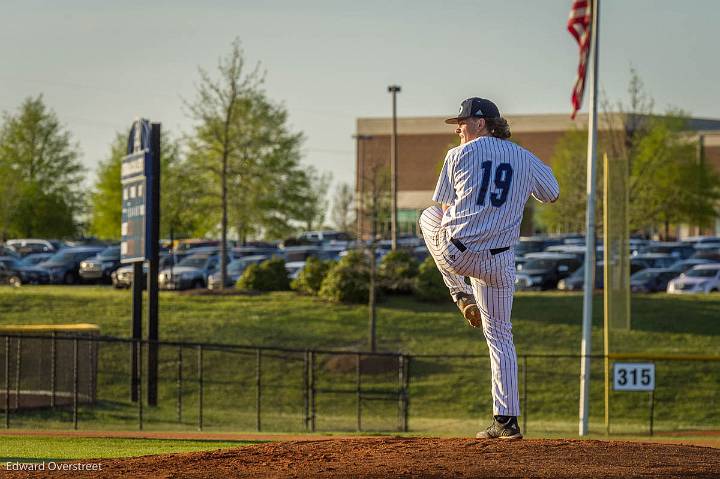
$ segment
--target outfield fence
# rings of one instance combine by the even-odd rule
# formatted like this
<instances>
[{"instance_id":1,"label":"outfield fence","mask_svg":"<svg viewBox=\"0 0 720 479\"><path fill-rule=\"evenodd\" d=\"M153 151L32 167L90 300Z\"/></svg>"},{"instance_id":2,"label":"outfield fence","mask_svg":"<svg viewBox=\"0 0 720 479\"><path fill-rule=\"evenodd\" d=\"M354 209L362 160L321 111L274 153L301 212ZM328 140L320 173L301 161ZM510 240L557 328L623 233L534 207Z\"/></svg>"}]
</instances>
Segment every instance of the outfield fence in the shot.
<instances>
[{"instance_id":1,"label":"outfield fence","mask_svg":"<svg viewBox=\"0 0 720 479\"><path fill-rule=\"evenodd\" d=\"M310 432L318 431L403 432L469 434L487 421L491 414L489 359L487 355L423 355L403 353L280 348L222 344L165 341L154 343L123 338L80 335L0 334L0 404L5 428L120 429ZM650 433L654 430L720 429L720 362L715 357L641 357L656 364L656 390L652 393L610 391L610 430L614 433ZM580 355L519 354L518 374L523 430L530 433L577 432ZM604 408L603 356L592 356L591 427L597 432L605 431ZM159 363L157 406L147 406L147 361L149 346L157 347ZM139 365L137 379L133 384L133 364Z\"/></svg>"}]
</instances>

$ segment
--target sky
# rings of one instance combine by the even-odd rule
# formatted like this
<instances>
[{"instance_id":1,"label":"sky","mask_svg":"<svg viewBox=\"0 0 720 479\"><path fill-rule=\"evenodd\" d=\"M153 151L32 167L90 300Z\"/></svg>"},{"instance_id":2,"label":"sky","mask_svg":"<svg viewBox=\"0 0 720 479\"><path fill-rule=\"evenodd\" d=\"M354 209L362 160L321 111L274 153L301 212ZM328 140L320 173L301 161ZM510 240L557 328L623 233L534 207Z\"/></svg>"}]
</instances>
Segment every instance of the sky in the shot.
<instances>
[{"instance_id":1,"label":"sky","mask_svg":"<svg viewBox=\"0 0 720 479\"><path fill-rule=\"evenodd\" d=\"M452 116L464 97L481 96L495 100L503 114L570 113L570 94L578 59L577 46L565 27L572 0L457 0L450 2L423 0L303 0L112 1L108 0L2 0L0 20L0 111L14 113L25 98L41 94L79 145L90 188L97 164L109 156L110 144L117 133L127 131L133 119L140 116L163 123L163 131L178 137L191 133L193 124L185 104L195 98L199 66L212 74L220 58L228 54L233 39L240 39L248 66L259 63L266 73L265 89L269 98L287 107L291 130L304 132L303 161L333 175L334 184L354 182L355 145L353 138L356 118L391 116L390 84L399 84L398 116ZM659 112L674 106L699 117L720 118L720 64L717 60L716 22L720 19L720 2L713 0L601 0L599 85L609 100L625 100L631 65L638 71Z\"/></svg>"}]
</instances>

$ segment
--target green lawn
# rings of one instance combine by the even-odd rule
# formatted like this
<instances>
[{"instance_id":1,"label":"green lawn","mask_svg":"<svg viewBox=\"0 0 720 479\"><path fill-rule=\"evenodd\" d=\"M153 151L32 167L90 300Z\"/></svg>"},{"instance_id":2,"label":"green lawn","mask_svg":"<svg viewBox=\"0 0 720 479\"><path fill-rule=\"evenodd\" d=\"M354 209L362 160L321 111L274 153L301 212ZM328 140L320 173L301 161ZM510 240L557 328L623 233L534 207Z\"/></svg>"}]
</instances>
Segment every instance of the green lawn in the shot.
<instances>
[{"instance_id":1,"label":"green lawn","mask_svg":"<svg viewBox=\"0 0 720 479\"><path fill-rule=\"evenodd\" d=\"M433 304L421 303L409 297L389 297L378 306L378 349L415 355L478 354L476 359L415 358L411 366L409 423L412 431L466 434L477 429L490 415L488 352L481 331L468 328L448 297ZM162 291L160 298L160 339L316 349L366 350L368 307L336 305L288 292L249 296L197 296ZM712 354L720 352L720 295L680 296L660 295L634 295L632 304L633 330L611 334L613 352ZM130 336L130 292L101 287L25 287L17 289L0 288L0 324L97 323L105 335ZM720 427L720 363L658 362L654 420L656 429ZM580 353L582 294L540 293L517 293L513 313L513 331L519 355ZM204 352L204 426L210 430L254 431L256 390L255 357L208 351ZM524 410L529 431L577 431L579 359L528 358L527 363L527 406ZM262 430L303 431L303 366L301 354L262 358ZM103 345L99 355L98 406L80 408L80 428L127 429L137 427L137 407L128 401L126 345ZM177 349L164 347L161 351L160 407L144 409L145 428L190 430L197 426L198 405L196 350L183 349L182 417L177 418ZM354 357L335 358L318 356L317 426L321 430L348 431L356 429L356 409ZM644 433L649 419L647 393L611 393L611 419L618 432ZM396 427L397 400L386 394L386 400L362 400L363 430L391 430ZM68 428L71 418L68 410L40 411L12 415L12 427L39 427ZM602 360L592 362L591 420L594 430L603 430ZM363 391L380 392L394 390L398 373L391 367L389 371L362 374ZM594 298L593 353L602 353L602 296Z\"/></svg>"},{"instance_id":2,"label":"green lawn","mask_svg":"<svg viewBox=\"0 0 720 479\"><path fill-rule=\"evenodd\" d=\"M243 446L254 442L194 440L136 439L102 438L54 437L40 436L0 436L0 463L13 462L39 462L126 457L145 455L213 450Z\"/></svg>"}]
</instances>

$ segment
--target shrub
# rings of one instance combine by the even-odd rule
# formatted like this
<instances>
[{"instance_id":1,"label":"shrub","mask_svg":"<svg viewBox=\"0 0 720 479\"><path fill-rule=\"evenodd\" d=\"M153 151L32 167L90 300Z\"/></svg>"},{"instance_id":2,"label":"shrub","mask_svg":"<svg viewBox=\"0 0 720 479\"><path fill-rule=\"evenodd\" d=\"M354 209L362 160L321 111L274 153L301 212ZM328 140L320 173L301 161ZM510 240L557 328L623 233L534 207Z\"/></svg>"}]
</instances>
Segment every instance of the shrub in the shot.
<instances>
[{"instance_id":1,"label":"shrub","mask_svg":"<svg viewBox=\"0 0 720 479\"><path fill-rule=\"evenodd\" d=\"M448 290L436 265L432 257L428 256L419 267L418 274L415 278L414 285L414 293L419 300L426 301L437 301L441 299L446 299L448 294Z\"/></svg>"},{"instance_id":2,"label":"shrub","mask_svg":"<svg viewBox=\"0 0 720 479\"><path fill-rule=\"evenodd\" d=\"M319 293L320 296L331 301L347 303L362 303L368 301L369 289L369 263L368 259L364 253L356 250L350 252L332 267L331 267L323 281Z\"/></svg>"},{"instance_id":3,"label":"shrub","mask_svg":"<svg viewBox=\"0 0 720 479\"><path fill-rule=\"evenodd\" d=\"M237 282L237 287L241 289L245 289L261 291L282 291L290 289L290 283L285 265L285 261L280 257L274 256L272 258L261 263L249 265L245 270Z\"/></svg>"},{"instance_id":4,"label":"shrub","mask_svg":"<svg viewBox=\"0 0 720 479\"><path fill-rule=\"evenodd\" d=\"M383 291L390 293L401 293L406 294L412 292L414 280L418 273L418 262L407 250L397 250L390 252L384 256L378 268L378 274L379 284Z\"/></svg>"},{"instance_id":5,"label":"shrub","mask_svg":"<svg viewBox=\"0 0 720 479\"><path fill-rule=\"evenodd\" d=\"M333 261L323 261L313 257L309 257L306 261L305 267L298 275L296 279L292 281L291 288L299 292L314 295L318 295L323 281L330 269L336 263Z\"/></svg>"}]
</instances>

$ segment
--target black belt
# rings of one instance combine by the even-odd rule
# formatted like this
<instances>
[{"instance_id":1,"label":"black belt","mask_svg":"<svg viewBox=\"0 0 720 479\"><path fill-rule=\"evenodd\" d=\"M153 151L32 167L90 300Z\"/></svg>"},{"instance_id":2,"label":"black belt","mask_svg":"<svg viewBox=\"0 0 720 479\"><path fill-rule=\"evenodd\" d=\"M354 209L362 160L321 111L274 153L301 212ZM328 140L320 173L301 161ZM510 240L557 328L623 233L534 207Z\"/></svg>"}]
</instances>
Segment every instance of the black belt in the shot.
<instances>
[{"instance_id":1,"label":"black belt","mask_svg":"<svg viewBox=\"0 0 720 479\"><path fill-rule=\"evenodd\" d=\"M464 252L467 250L466 246L459 240L458 240L454 238L450 238L450 241L457 247L459 251ZM510 246L506 247L504 247L491 249L489 250L491 254L492 255L496 255L506 251L510 249Z\"/></svg>"}]
</instances>

